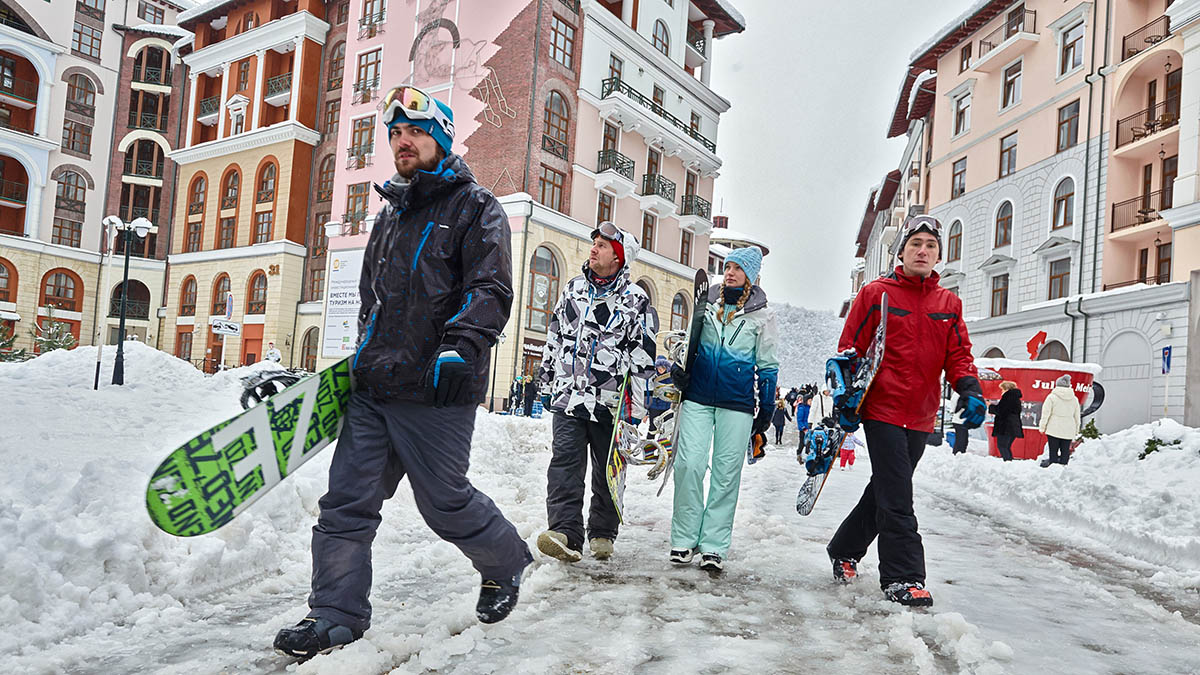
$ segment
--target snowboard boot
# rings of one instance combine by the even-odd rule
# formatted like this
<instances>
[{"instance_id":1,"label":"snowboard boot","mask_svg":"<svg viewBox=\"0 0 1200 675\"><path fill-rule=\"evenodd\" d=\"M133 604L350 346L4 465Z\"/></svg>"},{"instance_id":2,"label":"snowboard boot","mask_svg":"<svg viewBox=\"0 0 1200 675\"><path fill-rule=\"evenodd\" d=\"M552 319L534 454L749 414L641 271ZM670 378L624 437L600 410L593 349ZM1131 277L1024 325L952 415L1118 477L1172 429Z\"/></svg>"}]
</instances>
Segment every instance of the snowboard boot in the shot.
<instances>
[{"instance_id":1,"label":"snowboard boot","mask_svg":"<svg viewBox=\"0 0 1200 675\"><path fill-rule=\"evenodd\" d=\"M931 594L925 590L922 582L895 582L882 589L887 600L907 606L919 606L924 607L931 606L933 602Z\"/></svg>"},{"instance_id":2,"label":"snowboard boot","mask_svg":"<svg viewBox=\"0 0 1200 675\"><path fill-rule=\"evenodd\" d=\"M326 653L361 638L363 632L354 630L348 627L336 624L332 620L316 617L307 617L294 626L281 629L277 634L273 643L274 649L286 655L300 658L302 661L310 659L319 653Z\"/></svg>"},{"instance_id":3,"label":"snowboard boot","mask_svg":"<svg viewBox=\"0 0 1200 675\"><path fill-rule=\"evenodd\" d=\"M564 533L549 530L539 535L537 542L538 550L544 554L565 562L577 562L582 559L581 551L571 548Z\"/></svg>"},{"instance_id":4,"label":"snowboard boot","mask_svg":"<svg viewBox=\"0 0 1200 675\"><path fill-rule=\"evenodd\" d=\"M718 573L723 571L723 562L722 558L719 554L711 553L701 553L700 569L712 573Z\"/></svg>"},{"instance_id":5,"label":"snowboard boot","mask_svg":"<svg viewBox=\"0 0 1200 675\"><path fill-rule=\"evenodd\" d=\"M857 560L850 558L832 558L833 574L835 580L844 584L849 583L855 580L857 576Z\"/></svg>"},{"instance_id":6,"label":"snowboard boot","mask_svg":"<svg viewBox=\"0 0 1200 675\"><path fill-rule=\"evenodd\" d=\"M598 560L607 560L613 555L613 540L608 538L594 538L589 541L590 549L594 558Z\"/></svg>"},{"instance_id":7,"label":"snowboard boot","mask_svg":"<svg viewBox=\"0 0 1200 675\"><path fill-rule=\"evenodd\" d=\"M682 565L690 564L692 561L696 552L696 549L671 549L669 555L670 562L675 564Z\"/></svg>"},{"instance_id":8,"label":"snowboard boot","mask_svg":"<svg viewBox=\"0 0 1200 675\"><path fill-rule=\"evenodd\" d=\"M516 606L518 599L521 573L511 577L502 579L483 579L476 608L476 616L479 621L486 624L496 623L506 618Z\"/></svg>"}]
</instances>

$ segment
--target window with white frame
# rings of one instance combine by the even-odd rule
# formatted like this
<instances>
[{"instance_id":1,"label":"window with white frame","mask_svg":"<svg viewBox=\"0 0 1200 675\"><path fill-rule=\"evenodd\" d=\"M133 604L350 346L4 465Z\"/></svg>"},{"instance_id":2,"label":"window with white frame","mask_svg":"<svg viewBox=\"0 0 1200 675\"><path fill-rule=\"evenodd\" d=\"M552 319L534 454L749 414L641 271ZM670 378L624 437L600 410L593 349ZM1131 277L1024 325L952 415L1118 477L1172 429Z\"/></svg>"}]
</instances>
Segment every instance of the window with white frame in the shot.
<instances>
[{"instance_id":1,"label":"window with white frame","mask_svg":"<svg viewBox=\"0 0 1200 675\"><path fill-rule=\"evenodd\" d=\"M1020 103L1021 97L1022 62L1018 61L1005 69L1004 72L1002 90L1002 111Z\"/></svg>"},{"instance_id":2,"label":"window with white frame","mask_svg":"<svg viewBox=\"0 0 1200 675\"><path fill-rule=\"evenodd\" d=\"M954 99L954 135L956 136L967 132L970 128L970 119L971 93L968 92Z\"/></svg>"},{"instance_id":3,"label":"window with white frame","mask_svg":"<svg viewBox=\"0 0 1200 675\"><path fill-rule=\"evenodd\" d=\"M1081 21L1062 32L1060 42L1060 47L1058 75L1060 76L1070 72L1082 66L1085 29L1085 24Z\"/></svg>"}]
</instances>

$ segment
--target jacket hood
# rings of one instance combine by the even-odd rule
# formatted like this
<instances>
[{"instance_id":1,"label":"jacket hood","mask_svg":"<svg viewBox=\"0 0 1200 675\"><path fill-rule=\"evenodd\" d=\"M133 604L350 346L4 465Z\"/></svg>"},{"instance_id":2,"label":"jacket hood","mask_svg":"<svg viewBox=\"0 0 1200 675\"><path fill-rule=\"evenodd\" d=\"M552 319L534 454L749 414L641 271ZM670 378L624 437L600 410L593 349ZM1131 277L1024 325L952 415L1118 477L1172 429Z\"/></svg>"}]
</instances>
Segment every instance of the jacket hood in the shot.
<instances>
[{"instance_id":1,"label":"jacket hood","mask_svg":"<svg viewBox=\"0 0 1200 675\"><path fill-rule=\"evenodd\" d=\"M408 207L414 200L419 203L434 197L460 184L476 182L474 175L462 157L453 153L448 155L433 169L429 171L420 170L410 179L405 179L397 173L382 185L375 185L376 192L398 210Z\"/></svg>"},{"instance_id":2,"label":"jacket hood","mask_svg":"<svg viewBox=\"0 0 1200 675\"><path fill-rule=\"evenodd\" d=\"M1055 386L1047 397L1054 397L1064 401L1075 400L1075 396L1070 386Z\"/></svg>"},{"instance_id":3,"label":"jacket hood","mask_svg":"<svg viewBox=\"0 0 1200 675\"><path fill-rule=\"evenodd\" d=\"M756 284L752 286L751 295L743 307L742 311L746 313L757 311L767 306L767 297L764 290ZM721 288L720 284L715 286L710 286L707 301L710 304L720 302Z\"/></svg>"}]
</instances>

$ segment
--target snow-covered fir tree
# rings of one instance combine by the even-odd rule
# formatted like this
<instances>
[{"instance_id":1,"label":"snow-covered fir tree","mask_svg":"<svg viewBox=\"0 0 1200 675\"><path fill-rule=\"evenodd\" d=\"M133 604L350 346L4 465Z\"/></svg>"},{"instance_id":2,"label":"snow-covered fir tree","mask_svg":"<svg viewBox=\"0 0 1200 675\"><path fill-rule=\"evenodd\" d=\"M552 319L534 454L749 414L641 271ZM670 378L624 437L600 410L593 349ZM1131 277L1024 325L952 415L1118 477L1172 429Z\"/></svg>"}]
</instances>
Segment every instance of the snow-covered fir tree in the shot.
<instances>
[{"instance_id":1,"label":"snow-covered fir tree","mask_svg":"<svg viewBox=\"0 0 1200 675\"><path fill-rule=\"evenodd\" d=\"M41 354L60 349L71 349L76 346L77 342L71 332L68 324L53 320L53 307L47 307L47 326L36 325L33 334L37 352Z\"/></svg>"},{"instance_id":2,"label":"snow-covered fir tree","mask_svg":"<svg viewBox=\"0 0 1200 675\"><path fill-rule=\"evenodd\" d=\"M0 362L16 362L28 360L29 356L25 348L18 349L14 348L16 337L15 331L9 328L0 327Z\"/></svg>"}]
</instances>

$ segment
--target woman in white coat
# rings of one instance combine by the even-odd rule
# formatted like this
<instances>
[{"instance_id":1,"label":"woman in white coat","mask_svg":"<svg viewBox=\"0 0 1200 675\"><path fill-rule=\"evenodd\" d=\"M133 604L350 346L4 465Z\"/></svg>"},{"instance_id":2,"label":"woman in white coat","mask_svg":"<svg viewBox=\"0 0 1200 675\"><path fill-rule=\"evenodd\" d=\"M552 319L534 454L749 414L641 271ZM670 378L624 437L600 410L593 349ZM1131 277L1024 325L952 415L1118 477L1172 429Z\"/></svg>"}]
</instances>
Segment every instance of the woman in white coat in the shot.
<instances>
[{"instance_id":1,"label":"woman in white coat","mask_svg":"<svg viewBox=\"0 0 1200 675\"><path fill-rule=\"evenodd\" d=\"M1047 436L1049 447L1049 458L1042 466L1055 463L1068 464L1071 441L1077 436L1080 428L1080 405L1072 390L1070 375L1065 374L1056 380L1055 387L1043 402L1038 430Z\"/></svg>"}]
</instances>

